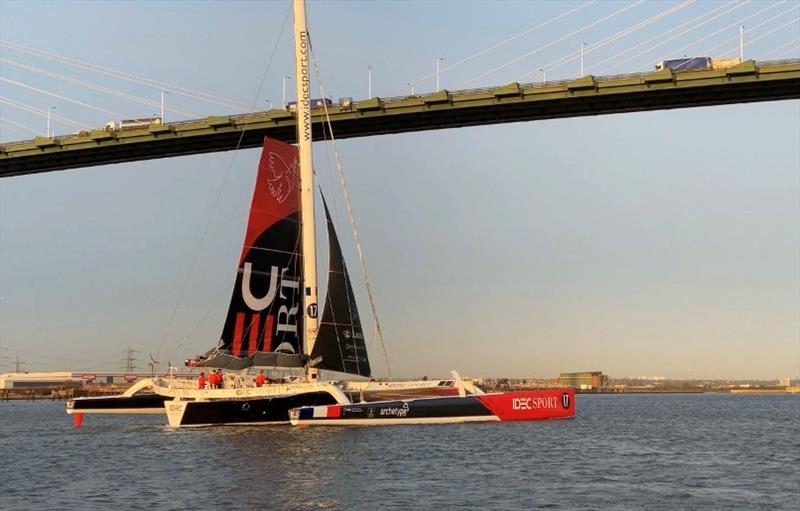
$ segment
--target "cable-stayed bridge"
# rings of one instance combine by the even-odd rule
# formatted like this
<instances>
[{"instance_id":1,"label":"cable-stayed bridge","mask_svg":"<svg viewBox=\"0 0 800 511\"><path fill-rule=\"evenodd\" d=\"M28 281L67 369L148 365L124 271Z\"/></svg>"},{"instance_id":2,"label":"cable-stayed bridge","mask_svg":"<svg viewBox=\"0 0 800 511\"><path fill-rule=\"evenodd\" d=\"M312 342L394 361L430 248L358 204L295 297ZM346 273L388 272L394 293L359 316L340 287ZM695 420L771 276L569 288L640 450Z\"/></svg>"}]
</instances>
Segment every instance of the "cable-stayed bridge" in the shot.
<instances>
[{"instance_id":1,"label":"cable-stayed bridge","mask_svg":"<svg viewBox=\"0 0 800 511\"><path fill-rule=\"evenodd\" d=\"M368 94L362 99L345 98L313 111L315 138L324 139L323 127L329 118L334 136L344 138L557 118L800 98L800 36L800 3L793 0L705 2L686 1L664 2L633 1L608 3L590 1L568 4L557 14L495 44L452 62L436 58L436 71L409 82L387 95L372 95L372 66ZM262 109L233 100L4 40L0 71L0 127L34 137L0 144L0 177L259 146L265 135L287 141L294 141L294 116L286 104L286 75L283 79L283 101L280 108ZM689 55L704 55L728 61L726 65L698 69L666 68L652 71L659 61ZM102 125L103 121L77 121L67 115L78 110L99 112L107 119L146 118L134 123ZM440 88L440 75L450 74L479 62L503 47L502 60L486 63ZM135 92L87 79L87 73L134 83L151 91ZM78 70L79 77L9 57L14 53ZM212 115L176 101L180 97L210 103L228 113ZM52 87L62 83L69 89L91 93L92 101ZM505 49L522 42L524 53L509 57ZM69 127L70 134L56 136L50 124ZM47 118L46 135L29 126L38 124ZM753 60L744 59L746 47L759 57ZM161 92L161 103L152 97L152 89ZM130 103L145 105L131 114ZM32 123L20 116L39 117ZM504 84L475 88L482 83ZM434 92L414 93L423 87ZM165 108L164 93L171 94ZM526 42L533 35L543 38ZM150 115L140 114L145 107Z\"/></svg>"},{"instance_id":2,"label":"cable-stayed bridge","mask_svg":"<svg viewBox=\"0 0 800 511\"><path fill-rule=\"evenodd\" d=\"M758 63L750 61L722 70L672 72L668 69L647 73L606 77L586 76L578 79L553 83L519 84L452 92L443 90L430 94L388 98L374 98L331 105L328 112L335 137L339 139L387 134L502 123L593 115L800 98L800 60ZM295 115L287 109L275 109L264 112L227 116L217 116L165 124L152 124L127 131L98 129L61 137L39 137L28 141L0 146L0 177L131 161L258 147L266 136L290 142L295 142ZM314 137L318 141L324 137L325 111L317 108L313 117Z\"/></svg>"}]
</instances>

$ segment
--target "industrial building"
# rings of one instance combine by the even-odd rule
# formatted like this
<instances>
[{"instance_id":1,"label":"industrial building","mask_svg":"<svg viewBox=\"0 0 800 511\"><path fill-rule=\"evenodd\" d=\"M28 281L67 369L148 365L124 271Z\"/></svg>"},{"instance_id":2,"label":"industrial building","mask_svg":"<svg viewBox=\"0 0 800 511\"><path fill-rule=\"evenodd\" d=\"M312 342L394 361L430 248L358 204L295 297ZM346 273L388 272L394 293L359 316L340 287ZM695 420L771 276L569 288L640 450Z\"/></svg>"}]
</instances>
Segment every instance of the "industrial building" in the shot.
<instances>
[{"instance_id":1,"label":"industrial building","mask_svg":"<svg viewBox=\"0 0 800 511\"><path fill-rule=\"evenodd\" d=\"M558 379L559 385L581 389L600 389L605 388L608 384L608 377L600 371L593 371L589 372L561 373Z\"/></svg>"}]
</instances>

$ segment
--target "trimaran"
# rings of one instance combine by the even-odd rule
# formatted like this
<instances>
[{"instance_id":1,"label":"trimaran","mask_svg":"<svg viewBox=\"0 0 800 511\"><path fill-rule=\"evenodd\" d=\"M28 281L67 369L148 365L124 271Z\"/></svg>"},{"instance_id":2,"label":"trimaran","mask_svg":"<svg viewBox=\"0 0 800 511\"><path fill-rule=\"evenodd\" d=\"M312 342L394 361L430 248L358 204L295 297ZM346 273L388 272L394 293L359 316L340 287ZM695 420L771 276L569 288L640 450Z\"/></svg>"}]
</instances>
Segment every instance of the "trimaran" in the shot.
<instances>
[{"instance_id":1,"label":"trimaran","mask_svg":"<svg viewBox=\"0 0 800 511\"><path fill-rule=\"evenodd\" d=\"M67 403L67 412L74 415L78 425L84 413L166 413L170 427L247 424L345 425L447 423L565 418L575 414L573 389L547 389L510 392L486 393L454 372L451 380L377 381L370 379L371 370L351 283L328 209L323 198L329 246L329 264L327 294L322 314L318 321L316 238L311 127L310 42L305 19L305 0L293 0L297 90L297 146L266 138L263 144L236 281L220 342L212 350L186 363L195 367L225 369L225 376L219 388L199 388L196 380L160 377L139 381L120 396L76 398ZM252 368L303 370L304 376L255 386L248 374ZM322 381L320 369L352 375L343 381Z\"/></svg>"}]
</instances>

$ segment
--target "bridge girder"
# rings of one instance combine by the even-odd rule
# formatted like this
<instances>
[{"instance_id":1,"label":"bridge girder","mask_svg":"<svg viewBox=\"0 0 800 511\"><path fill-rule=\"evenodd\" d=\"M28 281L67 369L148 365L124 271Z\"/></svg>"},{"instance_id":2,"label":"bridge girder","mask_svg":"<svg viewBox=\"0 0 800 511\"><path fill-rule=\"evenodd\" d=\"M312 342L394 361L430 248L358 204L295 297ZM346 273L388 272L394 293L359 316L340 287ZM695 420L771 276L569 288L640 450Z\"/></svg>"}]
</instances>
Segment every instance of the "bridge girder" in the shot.
<instances>
[{"instance_id":1,"label":"bridge girder","mask_svg":"<svg viewBox=\"0 0 800 511\"><path fill-rule=\"evenodd\" d=\"M511 84L499 87L394 98L374 98L330 107L329 112L334 134L340 139L397 133L559 118L800 98L800 60L771 63L756 63L750 60L729 69L673 73L668 70L632 75L599 78L588 76L575 80L540 84ZM288 142L295 141L295 122L292 113L282 109L227 117L215 117L147 127L128 131L95 130L89 133L49 139L42 137L20 143L0 145L0 177L4 177L133 161L259 147L265 135ZM319 140L323 137L324 114L316 109L313 118L314 139Z\"/></svg>"}]
</instances>

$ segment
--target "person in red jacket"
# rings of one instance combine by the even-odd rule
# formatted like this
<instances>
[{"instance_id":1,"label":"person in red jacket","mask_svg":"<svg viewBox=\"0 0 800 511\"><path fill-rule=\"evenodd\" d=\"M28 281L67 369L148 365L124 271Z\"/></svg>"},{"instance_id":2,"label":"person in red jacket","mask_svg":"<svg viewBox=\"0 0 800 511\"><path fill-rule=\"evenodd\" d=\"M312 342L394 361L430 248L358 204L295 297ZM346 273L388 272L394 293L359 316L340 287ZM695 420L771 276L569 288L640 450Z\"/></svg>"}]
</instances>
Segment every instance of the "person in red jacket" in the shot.
<instances>
[{"instance_id":1,"label":"person in red jacket","mask_svg":"<svg viewBox=\"0 0 800 511\"><path fill-rule=\"evenodd\" d=\"M259 387L263 386L266 382L266 377L264 373L263 369L262 369L255 378L255 383L257 387Z\"/></svg>"},{"instance_id":2,"label":"person in red jacket","mask_svg":"<svg viewBox=\"0 0 800 511\"><path fill-rule=\"evenodd\" d=\"M198 380L198 388L200 389L204 389L206 385L206 380L205 373L201 372L199 377Z\"/></svg>"}]
</instances>

